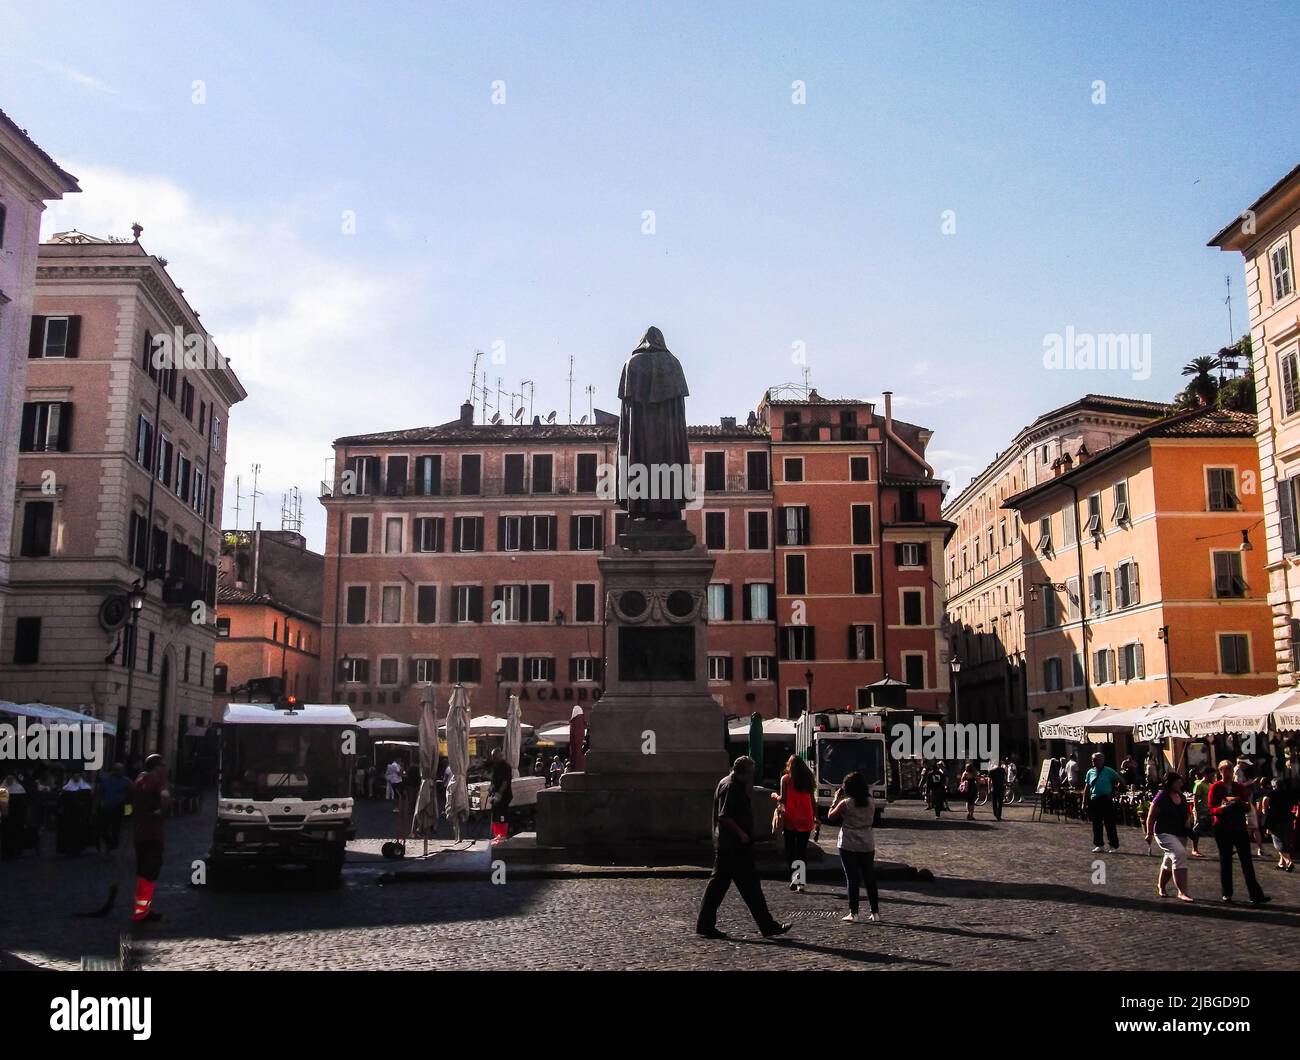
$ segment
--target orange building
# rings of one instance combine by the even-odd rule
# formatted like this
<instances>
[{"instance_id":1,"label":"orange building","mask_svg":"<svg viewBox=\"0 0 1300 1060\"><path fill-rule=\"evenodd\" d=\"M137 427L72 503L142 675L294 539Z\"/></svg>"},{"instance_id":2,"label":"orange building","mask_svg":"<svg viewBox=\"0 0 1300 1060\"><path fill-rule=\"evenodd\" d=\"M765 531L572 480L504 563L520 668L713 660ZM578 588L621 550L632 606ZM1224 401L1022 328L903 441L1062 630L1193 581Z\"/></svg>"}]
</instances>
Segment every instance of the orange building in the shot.
<instances>
[{"instance_id":1,"label":"orange building","mask_svg":"<svg viewBox=\"0 0 1300 1060\"><path fill-rule=\"evenodd\" d=\"M1155 702L1181 702L1214 692L1262 693L1276 688L1273 657L1254 416L1201 408L1159 420L1125 440L1080 461L1063 459L1056 476L1008 499L1003 506L1021 515L1029 710L1038 722L1092 706L1133 707Z\"/></svg>"}]
</instances>

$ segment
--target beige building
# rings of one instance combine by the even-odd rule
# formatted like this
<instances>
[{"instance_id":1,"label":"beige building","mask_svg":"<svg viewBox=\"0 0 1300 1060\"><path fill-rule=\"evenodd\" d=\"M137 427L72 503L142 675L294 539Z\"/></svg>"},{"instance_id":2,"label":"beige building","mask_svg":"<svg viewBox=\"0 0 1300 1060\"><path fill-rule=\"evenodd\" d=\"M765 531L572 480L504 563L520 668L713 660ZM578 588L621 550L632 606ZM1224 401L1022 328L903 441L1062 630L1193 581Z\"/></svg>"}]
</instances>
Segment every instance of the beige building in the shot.
<instances>
[{"instance_id":1,"label":"beige building","mask_svg":"<svg viewBox=\"0 0 1300 1060\"><path fill-rule=\"evenodd\" d=\"M1091 395L1044 414L1018 432L1004 450L944 507L944 517L958 528L945 548L946 610L949 660L956 663L956 712L960 722L1000 723L1002 747L1025 763L1035 758L1027 698L1022 539L1019 512L1001 507L1007 498L1049 480L1074 461L1121 441L1164 414L1166 406L1157 403L1102 395Z\"/></svg>"},{"instance_id":2,"label":"beige building","mask_svg":"<svg viewBox=\"0 0 1300 1060\"><path fill-rule=\"evenodd\" d=\"M1262 495L1267 547L1268 600L1272 616L1272 640L1279 685L1295 685L1300 656L1300 619L1296 616L1300 595L1300 533L1297 529L1297 503L1300 499L1300 297L1297 293L1295 256L1300 233L1300 169L1298 165L1211 240L1209 246L1241 253L1245 261L1246 296L1253 353L1253 370L1258 406L1259 489Z\"/></svg>"},{"instance_id":3,"label":"beige building","mask_svg":"<svg viewBox=\"0 0 1300 1060\"><path fill-rule=\"evenodd\" d=\"M74 178L63 170L0 110L0 528L13 526L15 477L17 472L19 428L27 370L29 322L34 294L39 228L46 202L80 190ZM0 533L0 629L3 625L10 564L9 536ZM4 698L7 690L0 688L0 698Z\"/></svg>"},{"instance_id":4,"label":"beige building","mask_svg":"<svg viewBox=\"0 0 1300 1060\"><path fill-rule=\"evenodd\" d=\"M1259 694L1274 688L1263 548L1255 545L1261 539L1262 507L1258 492L1248 488L1257 476L1254 417L1238 412L1199 408L1157 421L1116 445L1058 468L1058 474L1006 500L1007 511L1019 511L1022 526L1026 673L1030 715L1036 723L1093 706L1132 708L1155 702L1178 703L1216 692Z\"/></svg>"},{"instance_id":5,"label":"beige building","mask_svg":"<svg viewBox=\"0 0 1300 1060\"><path fill-rule=\"evenodd\" d=\"M64 232L40 247L35 302L28 342L28 376L21 414L10 604L0 636L0 685L8 698L89 710L118 726L119 747L137 756L156 749L173 756L187 724L211 711L210 674L214 656L216 580L228 410L246 394L229 367L202 367L202 360L164 362L154 336L209 337L162 262L135 241L112 242Z\"/></svg>"}]
</instances>

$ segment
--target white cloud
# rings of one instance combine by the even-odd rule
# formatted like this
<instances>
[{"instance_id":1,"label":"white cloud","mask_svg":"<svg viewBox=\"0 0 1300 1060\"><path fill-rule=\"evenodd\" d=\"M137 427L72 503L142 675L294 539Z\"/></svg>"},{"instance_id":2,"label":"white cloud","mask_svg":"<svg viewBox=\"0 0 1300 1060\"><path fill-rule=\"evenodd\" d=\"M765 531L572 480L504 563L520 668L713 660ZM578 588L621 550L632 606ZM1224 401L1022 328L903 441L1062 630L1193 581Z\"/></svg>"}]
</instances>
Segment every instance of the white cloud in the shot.
<instances>
[{"instance_id":1,"label":"white cloud","mask_svg":"<svg viewBox=\"0 0 1300 1060\"><path fill-rule=\"evenodd\" d=\"M60 64L38 59L31 59L33 63L46 71L54 73L83 87L102 94L111 95L119 95L118 91L97 78L76 69Z\"/></svg>"}]
</instances>

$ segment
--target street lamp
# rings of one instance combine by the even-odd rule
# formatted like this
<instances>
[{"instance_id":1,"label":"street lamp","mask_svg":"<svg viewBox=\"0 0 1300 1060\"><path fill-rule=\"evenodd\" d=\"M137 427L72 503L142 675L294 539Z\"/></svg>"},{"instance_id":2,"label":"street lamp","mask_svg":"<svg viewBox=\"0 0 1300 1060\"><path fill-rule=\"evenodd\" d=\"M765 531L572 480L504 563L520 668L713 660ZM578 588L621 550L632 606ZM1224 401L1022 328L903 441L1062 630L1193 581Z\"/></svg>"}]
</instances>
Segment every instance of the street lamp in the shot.
<instances>
[{"instance_id":1,"label":"street lamp","mask_svg":"<svg viewBox=\"0 0 1300 1060\"><path fill-rule=\"evenodd\" d=\"M127 668L127 681L125 705L127 736L130 732L136 649L139 616L144 604L146 590L144 581L138 578L128 590L129 616L126 637L123 647L123 660ZM142 741L147 739L147 733L142 732ZM121 733L118 738L120 745ZM147 746L141 749L147 751Z\"/></svg>"},{"instance_id":2,"label":"street lamp","mask_svg":"<svg viewBox=\"0 0 1300 1060\"><path fill-rule=\"evenodd\" d=\"M961 668L960 660L954 656L950 661L950 668L952 676L953 706L953 720L954 724L960 724L959 713L959 689L958 678Z\"/></svg>"}]
</instances>

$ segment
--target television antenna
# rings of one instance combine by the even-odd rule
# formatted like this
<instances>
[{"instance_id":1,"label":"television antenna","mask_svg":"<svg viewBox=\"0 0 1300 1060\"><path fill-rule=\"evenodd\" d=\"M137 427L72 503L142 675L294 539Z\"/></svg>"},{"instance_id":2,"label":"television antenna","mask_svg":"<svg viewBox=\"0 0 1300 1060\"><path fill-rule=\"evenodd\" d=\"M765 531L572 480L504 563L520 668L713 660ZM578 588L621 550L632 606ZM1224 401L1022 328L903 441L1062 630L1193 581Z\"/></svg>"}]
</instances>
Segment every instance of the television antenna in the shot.
<instances>
[{"instance_id":1,"label":"television antenna","mask_svg":"<svg viewBox=\"0 0 1300 1060\"><path fill-rule=\"evenodd\" d=\"M252 506L252 510L251 529L256 529L256 510L257 498L262 495L257 486L261 468L260 462L252 465L253 482L253 486L251 494Z\"/></svg>"}]
</instances>

